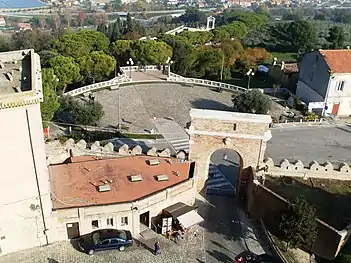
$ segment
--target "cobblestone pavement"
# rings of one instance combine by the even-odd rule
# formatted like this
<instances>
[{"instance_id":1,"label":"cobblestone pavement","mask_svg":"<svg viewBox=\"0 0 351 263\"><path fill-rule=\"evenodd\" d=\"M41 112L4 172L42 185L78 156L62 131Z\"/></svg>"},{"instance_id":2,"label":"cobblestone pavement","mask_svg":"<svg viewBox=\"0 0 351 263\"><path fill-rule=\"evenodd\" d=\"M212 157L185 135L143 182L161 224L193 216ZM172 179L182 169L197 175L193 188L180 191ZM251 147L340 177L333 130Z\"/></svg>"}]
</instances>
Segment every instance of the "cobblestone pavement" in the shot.
<instances>
[{"instance_id":1,"label":"cobblestone pavement","mask_svg":"<svg viewBox=\"0 0 351 263\"><path fill-rule=\"evenodd\" d=\"M232 93L224 91L221 93L214 91L207 87L197 86L191 87L178 84L174 84L166 83L159 83L136 85L132 85L121 87L120 92L120 118L123 124L129 127L129 131L134 132L142 132L149 131L154 128L152 121L153 117L161 118L166 117L171 117L184 128L190 120L189 111L192 108L214 109L221 110L229 110L232 104L231 99ZM103 90L95 93L95 99L103 105L105 114L100 123L101 127L117 126L118 122L118 90Z\"/></svg>"},{"instance_id":2,"label":"cobblestone pavement","mask_svg":"<svg viewBox=\"0 0 351 263\"><path fill-rule=\"evenodd\" d=\"M195 226L190 230L192 231L183 237L178 245L162 236L157 237L157 239L147 241L140 246L137 244L123 252L120 252L116 250L100 252L96 253L92 256L76 251L68 241L60 242L44 247L30 249L0 257L0 263L12 263L16 262L21 263L107 263L111 262L136 263L152 263L156 262L171 263L195 263L204 262L205 254L203 243L204 237L204 229L200 226ZM155 256L153 253L153 247L156 240L160 241L161 251L161 255Z\"/></svg>"}]
</instances>

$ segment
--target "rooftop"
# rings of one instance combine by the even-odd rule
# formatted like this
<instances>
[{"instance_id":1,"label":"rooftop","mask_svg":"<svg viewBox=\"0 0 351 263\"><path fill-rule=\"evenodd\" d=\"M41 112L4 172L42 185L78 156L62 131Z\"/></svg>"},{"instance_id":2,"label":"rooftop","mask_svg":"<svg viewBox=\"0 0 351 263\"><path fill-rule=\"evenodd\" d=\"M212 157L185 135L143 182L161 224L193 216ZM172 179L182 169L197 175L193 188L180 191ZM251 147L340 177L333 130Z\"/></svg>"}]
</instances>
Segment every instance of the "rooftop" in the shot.
<instances>
[{"instance_id":1,"label":"rooftop","mask_svg":"<svg viewBox=\"0 0 351 263\"><path fill-rule=\"evenodd\" d=\"M349 49L341 49L339 50L319 50L319 51L324 58L329 67L331 71L331 73L351 73L351 67L350 63L351 59L351 50Z\"/></svg>"},{"instance_id":2,"label":"rooftop","mask_svg":"<svg viewBox=\"0 0 351 263\"><path fill-rule=\"evenodd\" d=\"M36 103L42 102L42 89L40 59L39 55L35 54L33 49L26 50L23 50L0 53L0 109L26 105Z\"/></svg>"},{"instance_id":3,"label":"rooftop","mask_svg":"<svg viewBox=\"0 0 351 263\"><path fill-rule=\"evenodd\" d=\"M189 177L190 162L182 162L178 159L174 158L165 158L146 156L138 156L109 159L98 159L100 157L86 156L78 158L74 157L62 164L49 166L49 172L50 172L53 208L58 209L99 205L104 205L117 203L130 202L160 191L187 180ZM103 185L109 185L110 190L103 192L98 192L98 187ZM141 175L143 181L138 181L132 182L130 177L134 175ZM156 175L168 175L168 180L162 181L158 181ZM150 166L148 161L157 159L161 163L158 165ZM167 161L171 159L171 163Z\"/></svg>"},{"instance_id":4,"label":"rooftop","mask_svg":"<svg viewBox=\"0 0 351 263\"><path fill-rule=\"evenodd\" d=\"M297 73L299 72L299 68L297 63L287 63L284 65L283 72L287 74Z\"/></svg>"},{"instance_id":5,"label":"rooftop","mask_svg":"<svg viewBox=\"0 0 351 263\"><path fill-rule=\"evenodd\" d=\"M190 112L190 117L193 118L212 119L230 121L238 121L256 123L265 123L269 124L272 122L271 117L272 116L267 115L263 115L244 113L235 112L223 111L212 110L196 109L191 109Z\"/></svg>"}]
</instances>

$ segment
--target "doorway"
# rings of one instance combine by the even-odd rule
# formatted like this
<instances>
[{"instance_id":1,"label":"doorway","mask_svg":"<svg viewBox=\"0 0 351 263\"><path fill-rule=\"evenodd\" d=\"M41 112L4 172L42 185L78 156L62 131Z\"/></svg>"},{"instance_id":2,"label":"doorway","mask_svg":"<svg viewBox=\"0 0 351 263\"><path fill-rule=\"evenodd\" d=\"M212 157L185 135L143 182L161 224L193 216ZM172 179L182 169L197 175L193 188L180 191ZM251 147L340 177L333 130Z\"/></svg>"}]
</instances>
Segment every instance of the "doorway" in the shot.
<instances>
[{"instance_id":1,"label":"doorway","mask_svg":"<svg viewBox=\"0 0 351 263\"><path fill-rule=\"evenodd\" d=\"M148 227L149 227L150 221L150 212L148 212L150 211L146 212L140 215L140 223Z\"/></svg>"},{"instance_id":2,"label":"doorway","mask_svg":"<svg viewBox=\"0 0 351 263\"><path fill-rule=\"evenodd\" d=\"M340 104L339 103L337 104L333 104L332 113L333 115L337 116Z\"/></svg>"},{"instance_id":3,"label":"doorway","mask_svg":"<svg viewBox=\"0 0 351 263\"><path fill-rule=\"evenodd\" d=\"M66 226L68 239L72 239L76 238L80 236L79 228L79 224L78 222L75 222L71 223L67 223Z\"/></svg>"}]
</instances>

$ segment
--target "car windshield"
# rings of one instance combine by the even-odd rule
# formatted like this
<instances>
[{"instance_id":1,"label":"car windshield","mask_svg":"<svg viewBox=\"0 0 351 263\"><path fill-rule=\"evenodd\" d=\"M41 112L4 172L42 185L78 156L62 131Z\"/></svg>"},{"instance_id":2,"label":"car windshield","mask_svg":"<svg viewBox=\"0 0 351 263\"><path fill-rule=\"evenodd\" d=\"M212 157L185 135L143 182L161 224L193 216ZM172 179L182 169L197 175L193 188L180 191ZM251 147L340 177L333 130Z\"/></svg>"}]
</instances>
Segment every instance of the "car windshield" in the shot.
<instances>
[{"instance_id":1,"label":"car windshield","mask_svg":"<svg viewBox=\"0 0 351 263\"><path fill-rule=\"evenodd\" d=\"M101 240L101 236L100 232L95 232L92 236L92 240L94 245L98 244Z\"/></svg>"},{"instance_id":2,"label":"car windshield","mask_svg":"<svg viewBox=\"0 0 351 263\"><path fill-rule=\"evenodd\" d=\"M125 231L118 231L117 238L125 240L127 239Z\"/></svg>"}]
</instances>

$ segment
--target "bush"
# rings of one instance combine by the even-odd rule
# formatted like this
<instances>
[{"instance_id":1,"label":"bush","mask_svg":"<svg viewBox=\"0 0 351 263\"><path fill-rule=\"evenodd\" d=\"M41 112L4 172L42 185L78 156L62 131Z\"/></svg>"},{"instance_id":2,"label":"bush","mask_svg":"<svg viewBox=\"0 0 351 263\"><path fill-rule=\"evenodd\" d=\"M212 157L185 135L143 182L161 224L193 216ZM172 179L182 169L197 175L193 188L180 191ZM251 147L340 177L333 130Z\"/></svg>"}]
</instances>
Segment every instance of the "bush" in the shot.
<instances>
[{"instance_id":1,"label":"bush","mask_svg":"<svg viewBox=\"0 0 351 263\"><path fill-rule=\"evenodd\" d=\"M98 102L92 100L86 101L79 101L69 96L61 97L60 103L61 103L60 107L58 111L58 115L63 116L71 122L71 123L81 125L96 125L104 114L102 105Z\"/></svg>"},{"instance_id":2,"label":"bush","mask_svg":"<svg viewBox=\"0 0 351 263\"><path fill-rule=\"evenodd\" d=\"M263 94L259 91L259 90L255 89L247 92L242 93L238 95L233 95L232 101L234 105L234 107L233 105L234 111L245 113L266 114L270 108L271 104L270 100Z\"/></svg>"}]
</instances>

